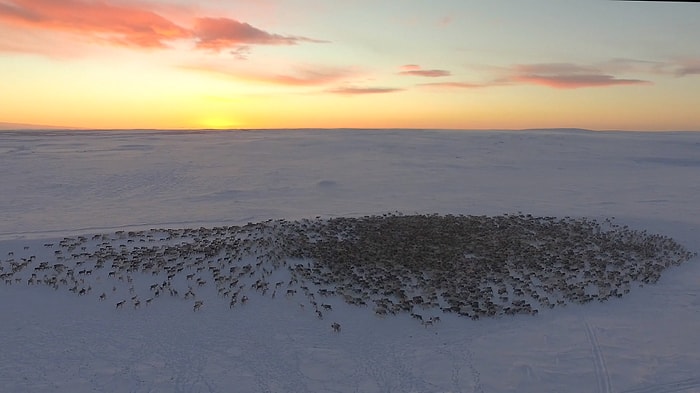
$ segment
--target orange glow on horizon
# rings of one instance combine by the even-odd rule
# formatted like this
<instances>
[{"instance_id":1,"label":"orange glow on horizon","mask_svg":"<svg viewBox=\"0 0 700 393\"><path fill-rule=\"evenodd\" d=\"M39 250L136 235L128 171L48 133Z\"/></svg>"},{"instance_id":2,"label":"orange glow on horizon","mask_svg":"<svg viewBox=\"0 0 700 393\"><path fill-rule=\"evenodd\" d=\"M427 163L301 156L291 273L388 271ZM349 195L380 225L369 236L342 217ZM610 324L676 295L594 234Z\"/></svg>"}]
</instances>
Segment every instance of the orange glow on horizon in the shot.
<instances>
[{"instance_id":1,"label":"orange glow on horizon","mask_svg":"<svg viewBox=\"0 0 700 393\"><path fill-rule=\"evenodd\" d=\"M0 122L100 129L365 128L512 129L539 128L573 128L639 130L699 130L700 57L694 43L677 38L688 36L688 30L700 33L695 17L681 8L665 8L671 17L659 22L668 36L653 36L641 17L637 23L622 5L544 1L557 18L533 13L531 4L507 3L519 12L495 12L505 5L480 3L468 7L456 4L445 24L445 9L418 2L399 9L375 3L350 2L339 7L301 7L307 0L292 5L275 2L225 2L201 0L185 5L162 0L134 1L102 0L0 0ZM485 17L458 24L459 16L474 13ZM491 22L502 17L504 22L495 28ZM652 10L637 11L650 17L656 14ZM401 20L416 20L409 29ZM587 14L597 16L593 21L580 17ZM555 29L554 21L567 27Z\"/></svg>"}]
</instances>

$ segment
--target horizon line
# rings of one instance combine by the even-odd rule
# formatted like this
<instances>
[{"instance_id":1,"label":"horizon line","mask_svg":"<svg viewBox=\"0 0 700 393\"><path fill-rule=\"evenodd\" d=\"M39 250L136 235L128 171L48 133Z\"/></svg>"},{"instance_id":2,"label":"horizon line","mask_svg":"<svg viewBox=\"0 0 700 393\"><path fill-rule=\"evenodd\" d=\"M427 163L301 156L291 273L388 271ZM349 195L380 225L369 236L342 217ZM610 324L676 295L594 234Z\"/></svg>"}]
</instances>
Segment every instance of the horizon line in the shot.
<instances>
[{"instance_id":1,"label":"horizon line","mask_svg":"<svg viewBox=\"0 0 700 393\"><path fill-rule=\"evenodd\" d=\"M575 132L633 132L656 133L691 132L700 132L700 130L648 130L637 129L633 130L619 129L594 129L573 127L511 128L429 128L423 127L417 128L395 127L320 127L260 128L95 128L71 127L15 124L20 127L3 128L0 121L0 132L117 132L208 132L237 131L241 132L272 131L310 131L314 130L321 131L349 131L353 130L360 131L429 131L498 132L562 131Z\"/></svg>"}]
</instances>

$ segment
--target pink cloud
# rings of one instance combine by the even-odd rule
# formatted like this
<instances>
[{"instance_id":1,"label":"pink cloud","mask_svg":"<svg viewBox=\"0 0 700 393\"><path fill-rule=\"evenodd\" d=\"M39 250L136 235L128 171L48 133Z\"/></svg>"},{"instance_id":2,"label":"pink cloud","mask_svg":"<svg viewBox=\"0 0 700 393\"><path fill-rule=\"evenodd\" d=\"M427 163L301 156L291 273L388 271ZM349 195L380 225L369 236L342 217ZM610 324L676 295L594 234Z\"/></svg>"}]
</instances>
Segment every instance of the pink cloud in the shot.
<instances>
[{"instance_id":1,"label":"pink cloud","mask_svg":"<svg viewBox=\"0 0 700 393\"><path fill-rule=\"evenodd\" d=\"M302 68L291 74L281 74L261 76L258 80L264 82L282 85L293 86L306 86L321 85L336 82L352 75L352 71L345 69L338 69L320 68L316 69Z\"/></svg>"},{"instance_id":2,"label":"pink cloud","mask_svg":"<svg viewBox=\"0 0 700 393\"><path fill-rule=\"evenodd\" d=\"M338 82L350 77L354 77L359 74L356 70L349 68L341 68L317 66L300 66L294 67L284 74L253 73L249 71L232 69L226 66L203 64L205 65L184 66L180 68L193 71L202 72L227 78L231 78L245 81L286 86L319 86Z\"/></svg>"},{"instance_id":3,"label":"pink cloud","mask_svg":"<svg viewBox=\"0 0 700 393\"><path fill-rule=\"evenodd\" d=\"M636 79L622 79L605 73L593 67L582 66L568 63L544 63L540 64L518 65L512 67L510 76L505 79L515 83L540 85L554 88L565 89L627 85L634 85L649 84L652 82Z\"/></svg>"},{"instance_id":4,"label":"pink cloud","mask_svg":"<svg viewBox=\"0 0 700 393\"><path fill-rule=\"evenodd\" d=\"M514 81L529 84L534 84L563 89L570 89L588 87L596 87L622 85L628 85L651 84L651 82L637 79L620 79L610 75L518 75L513 78Z\"/></svg>"},{"instance_id":5,"label":"pink cloud","mask_svg":"<svg viewBox=\"0 0 700 393\"><path fill-rule=\"evenodd\" d=\"M421 76L424 77L441 77L450 76L451 74L448 70L431 69L427 70L417 65L413 64L409 64L400 67L399 75Z\"/></svg>"},{"instance_id":6,"label":"pink cloud","mask_svg":"<svg viewBox=\"0 0 700 393\"><path fill-rule=\"evenodd\" d=\"M246 23L228 18L195 17L193 26L185 26L155 11L156 9L173 11L177 6L161 6L137 0L125 2L80 0L0 0L0 27L11 28L29 35L40 33L67 33L80 37L83 41L105 43L121 46L144 48L166 48L175 40L189 40L194 42L197 48L220 51L226 49L232 49L235 57L245 57L251 45L293 45L304 42L325 42L310 38L270 33Z\"/></svg>"},{"instance_id":7,"label":"pink cloud","mask_svg":"<svg viewBox=\"0 0 700 393\"><path fill-rule=\"evenodd\" d=\"M110 42L120 45L147 48L167 47L166 42L177 39L189 38L192 34L189 30L149 10L131 6L112 5L106 2L99 2L75 0L13 0L0 3L0 22L43 30L64 32L77 34L97 40Z\"/></svg>"},{"instance_id":8,"label":"pink cloud","mask_svg":"<svg viewBox=\"0 0 700 393\"><path fill-rule=\"evenodd\" d=\"M30 10L22 8L15 4L0 3L0 16L4 16L9 19L10 18L14 18L28 20L38 20L38 15Z\"/></svg>"}]
</instances>

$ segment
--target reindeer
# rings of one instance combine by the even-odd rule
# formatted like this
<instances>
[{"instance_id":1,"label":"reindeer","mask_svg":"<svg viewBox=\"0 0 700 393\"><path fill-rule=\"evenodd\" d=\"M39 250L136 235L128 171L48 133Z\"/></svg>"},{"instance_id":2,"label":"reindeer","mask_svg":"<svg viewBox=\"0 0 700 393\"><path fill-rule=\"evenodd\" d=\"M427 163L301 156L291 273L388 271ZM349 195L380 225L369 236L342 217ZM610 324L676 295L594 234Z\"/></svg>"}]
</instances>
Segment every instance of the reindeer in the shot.
<instances>
[{"instance_id":1,"label":"reindeer","mask_svg":"<svg viewBox=\"0 0 700 393\"><path fill-rule=\"evenodd\" d=\"M106 299L106 294L103 292L99 297L99 298L101 301Z\"/></svg>"},{"instance_id":2,"label":"reindeer","mask_svg":"<svg viewBox=\"0 0 700 393\"><path fill-rule=\"evenodd\" d=\"M117 303L116 302L116 307L115 307L116 309L123 308L124 303L125 305L126 300L123 300L121 301Z\"/></svg>"},{"instance_id":3,"label":"reindeer","mask_svg":"<svg viewBox=\"0 0 700 393\"><path fill-rule=\"evenodd\" d=\"M339 323L335 322L331 325L331 326L334 332L339 333L341 330L341 325Z\"/></svg>"},{"instance_id":4,"label":"reindeer","mask_svg":"<svg viewBox=\"0 0 700 393\"><path fill-rule=\"evenodd\" d=\"M200 301L195 301L193 308L193 311L198 311L203 305L203 301L199 300Z\"/></svg>"}]
</instances>

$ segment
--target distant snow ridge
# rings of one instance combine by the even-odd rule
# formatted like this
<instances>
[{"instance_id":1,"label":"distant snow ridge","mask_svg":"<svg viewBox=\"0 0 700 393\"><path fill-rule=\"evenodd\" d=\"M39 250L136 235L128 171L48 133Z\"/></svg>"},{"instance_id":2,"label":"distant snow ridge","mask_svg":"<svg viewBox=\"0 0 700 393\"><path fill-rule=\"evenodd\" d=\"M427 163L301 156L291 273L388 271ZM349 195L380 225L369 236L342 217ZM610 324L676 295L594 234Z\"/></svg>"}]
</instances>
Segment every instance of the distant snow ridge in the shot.
<instances>
[{"instance_id":1,"label":"distant snow ridge","mask_svg":"<svg viewBox=\"0 0 700 393\"><path fill-rule=\"evenodd\" d=\"M354 218L282 220L214 228L159 229L68 237L54 243L27 244L20 250L10 251L5 260L0 260L0 278L6 285L43 285L105 300L115 308L144 308L164 296L186 300L195 312L206 306L203 301L218 298L231 308L243 305L255 296L283 297L296 300L300 307L310 306L320 319L333 308L323 300L327 297L340 297L347 303L370 308L379 316L406 312L426 326L438 322L438 313L454 313L474 319L503 315L536 314L539 309L618 297L629 292L632 284L656 283L664 269L687 261L695 255L668 237L622 227L606 219L602 224L587 218L534 217L530 215L476 216L387 214Z\"/></svg>"}]
</instances>

